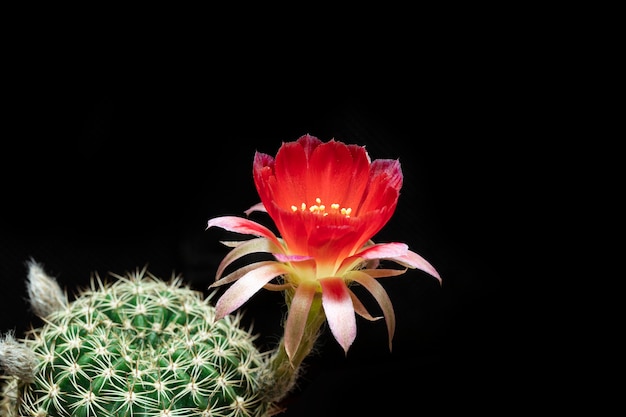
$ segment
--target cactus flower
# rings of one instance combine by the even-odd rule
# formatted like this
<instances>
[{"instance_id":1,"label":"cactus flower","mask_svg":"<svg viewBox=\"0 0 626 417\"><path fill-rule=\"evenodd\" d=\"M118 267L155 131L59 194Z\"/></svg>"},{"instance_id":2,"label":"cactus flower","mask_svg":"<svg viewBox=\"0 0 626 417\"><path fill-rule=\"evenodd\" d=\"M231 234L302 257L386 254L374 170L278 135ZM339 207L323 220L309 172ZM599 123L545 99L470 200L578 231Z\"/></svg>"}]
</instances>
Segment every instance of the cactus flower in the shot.
<instances>
[{"instance_id":1,"label":"cactus flower","mask_svg":"<svg viewBox=\"0 0 626 417\"><path fill-rule=\"evenodd\" d=\"M320 322L311 317L321 315L327 322L333 336L346 353L356 337L356 314L369 320L386 319L390 350L395 326L395 316L391 300L377 279L403 274L408 268L423 270L441 282L441 278L433 266L403 243L374 243L371 238L384 227L395 211L403 181L399 160L383 159L371 160L365 147L332 140L326 142L307 134L294 141L283 143L275 157L256 151L253 164L253 179L261 201L245 212L264 211L270 216L278 231L278 235L266 227L245 217L226 216L209 219L207 228L218 227L232 232L256 236L247 240L223 243L232 248L219 265L213 287L232 283L216 303L216 318L221 318L237 309L262 288L285 292L289 309L284 328L284 347L287 355L292 361L308 332L307 326ZM374 298L382 311L382 317L373 317L351 289L354 284L362 285ZM255 261L226 274L228 268L237 260L252 253L269 253L271 260ZM403 268L379 268L381 260L392 261Z\"/></svg>"}]
</instances>

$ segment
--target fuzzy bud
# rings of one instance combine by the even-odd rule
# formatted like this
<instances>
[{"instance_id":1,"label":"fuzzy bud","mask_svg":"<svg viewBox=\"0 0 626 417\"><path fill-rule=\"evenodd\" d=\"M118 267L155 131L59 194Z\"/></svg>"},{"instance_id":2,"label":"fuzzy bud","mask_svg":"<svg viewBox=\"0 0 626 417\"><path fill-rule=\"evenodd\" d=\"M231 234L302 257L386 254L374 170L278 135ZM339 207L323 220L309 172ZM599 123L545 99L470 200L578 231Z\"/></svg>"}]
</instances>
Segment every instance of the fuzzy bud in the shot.
<instances>
[{"instance_id":1,"label":"fuzzy bud","mask_svg":"<svg viewBox=\"0 0 626 417\"><path fill-rule=\"evenodd\" d=\"M29 267L27 288L30 305L34 313L40 317L45 317L52 313L66 308L68 304L67 297L55 279L47 275L40 264L32 260L28 261L28 269Z\"/></svg>"},{"instance_id":2,"label":"fuzzy bud","mask_svg":"<svg viewBox=\"0 0 626 417\"><path fill-rule=\"evenodd\" d=\"M37 363L34 352L25 345L17 341L11 331L0 338L0 365L5 372L9 375L17 377L24 381L29 382L33 380Z\"/></svg>"}]
</instances>

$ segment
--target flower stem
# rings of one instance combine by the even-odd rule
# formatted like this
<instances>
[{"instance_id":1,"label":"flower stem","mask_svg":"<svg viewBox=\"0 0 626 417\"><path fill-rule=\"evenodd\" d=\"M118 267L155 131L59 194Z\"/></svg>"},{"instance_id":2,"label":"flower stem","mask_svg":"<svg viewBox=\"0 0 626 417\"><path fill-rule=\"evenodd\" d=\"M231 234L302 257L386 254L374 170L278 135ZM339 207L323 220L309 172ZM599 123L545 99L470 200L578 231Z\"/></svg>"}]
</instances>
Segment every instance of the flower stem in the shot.
<instances>
[{"instance_id":1,"label":"flower stem","mask_svg":"<svg viewBox=\"0 0 626 417\"><path fill-rule=\"evenodd\" d=\"M283 399L294 388L300 373L302 363L306 357L310 354L320 333L320 330L326 319L321 303L321 295L316 295L311 306L301 341L295 353L290 361L285 349L284 336L281 339L278 347L271 357L270 360L271 377L266 392L272 402L276 403ZM285 294L288 306L290 303L290 295L288 290Z\"/></svg>"}]
</instances>

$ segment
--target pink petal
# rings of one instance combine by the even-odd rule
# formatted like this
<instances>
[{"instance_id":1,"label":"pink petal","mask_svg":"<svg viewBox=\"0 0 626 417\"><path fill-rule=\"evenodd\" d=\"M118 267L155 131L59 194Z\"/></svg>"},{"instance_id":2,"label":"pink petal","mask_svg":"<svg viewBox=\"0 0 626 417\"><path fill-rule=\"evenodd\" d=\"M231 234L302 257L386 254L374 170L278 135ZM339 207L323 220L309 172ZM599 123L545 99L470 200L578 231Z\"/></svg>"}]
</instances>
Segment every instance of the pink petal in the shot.
<instances>
[{"instance_id":1,"label":"pink petal","mask_svg":"<svg viewBox=\"0 0 626 417\"><path fill-rule=\"evenodd\" d=\"M421 256L416 253L409 250L405 255L397 257L390 258L390 260L394 261L404 266L411 268L416 268L428 273L434 277L439 281L440 285L442 284L442 280L437 270L427 261Z\"/></svg>"},{"instance_id":2,"label":"pink petal","mask_svg":"<svg viewBox=\"0 0 626 417\"><path fill-rule=\"evenodd\" d=\"M370 263L379 259L398 258L404 255L408 252L408 245L401 243L393 242L395 243L374 244L367 246L362 250L351 256L344 259L339 269L341 271L351 270L355 268L365 260L370 262Z\"/></svg>"},{"instance_id":3,"label":"pink petal","mask_svg":"<svg viewBox=\"0 0 626 417\"><path fill-rule=\"evenodd\" d=\"M271 253L280 250L280 247L278 247L269 240L265 238L255 238L242 242L233 248L222 260L218 266L216 273L216 280L220 278L227 267L235 261L249 254L262 252Z\"/></svg>"},{"instance_id":4,"label":"pink petal","mask_svg":"<svg viewBox=\"0 0 626 417\"><path fill-rule=\"evenodd\" d=\"M376 244L368 246L360 252L344 260L340 270L351 269L358 259L370 260L379 259L385 259L393 261L403 266L413 269L417 268L437 278L441 286L442 281L440 275L432 265L422 257L416 253L408 249L408 245L403 243L393 242L394 243Z\"/></svg>"},{"instance_id":5,"label":"pink petal","mask_svg":"<svg viewBox=\"0 0 626 417\"><path fill-rule=\"evenodd\" d=\"M310 256L300 255L290 255L278 253L274 253L274 256L278 261L283 262L299 262L306 261L312 259L314 259Z\"/></svg>"},{"instance_id":6,"label":"pink petal","mask_svg":"<svg viewBox=\"0 0 626 417\"><path fill-rule=\"evenodd\" d=\"M249 264L237 269L229 274L219 279L209 286L209 288L213 288L234 282L252 270L268 264L277 263L274 261L260 261Z\"/></svg>"},{"instance_id":7,"label":"pink petal","mask_svg":"<svg viewBox=\"0 0 626 417\"><path fill-rule=\"evenodd\" d=\"M382 259L399 257L405 255L408 251L408 245L403 243L393 242L394 243L373 244L375 245L367 246L363 251L359 252L354 255L366 260L373 259Z\"/></svg>"},{"instance_id":8,"label":"pink petal","mask_svg":"<svg viewBox=\"0 0 626 417\"><path fill-rule=\"evenodd\" d=\"M235 216L224 216L210 219L208 222L206 230L212 227L219 227L229 231L243 234L247 234L264 237L270 240L278 246L282 246L275 234L270 230L264 226L256 222L243 218Z\"/></svg>"},{"instance_id":9,"label":"pink petal","mask_svg":"<svg viewBox=\"0 0 626 417\"><path fill-rule=\"evenodd\" d=\"M263 203L261 202L252 206L248 209L243 212L248 216L253 212L258 211L263 212L267 212L267 211Z\"/></svg>"},{"instance_id":10,"label":"pink petal","mask_svg":"<svg viewBox=\"0 0 626 417\"><path fill-rule=\"evenodd\" d=\"M290 271L282 264L278 263L273 263L250 271L239 279L229 288L225 292L220 298L216 305L216 321L240 307L266 284L274 278Z\"/></svg>"},{"instance_id":11,"label":"pink petal","mask_svg":"<svg viewBox=\"0 0 626 417\"><path fill-rule=\"evenodd\" d=\"M303 282L297 287L289 309L288 317L285 326L285 334L284 336L285 350L290 360L292 360L297 351L304 333L306 323L310 308L316 292L316 283L310 282Z\"/></svg>"},{"instance_id":12,"label":"pink petal","mask_svg":"<svg viewBox=\"0 0 626 417\"><path fill-rule=\"evenodd\" d=\"M350 290L349 290L351 298L355 312L361 316L362 317L370 321L375 321L380 319L384 316L374 317L368 312L366 308L361 302L355 294Z\"/></svg>"},{"instance_id":13,"label":"pink petal","mask_svg":"<svg viewBox=\"0 0 626 417\"><path fill-rule=\"evenodd\" d=\"M332 277L319 280L322 287L322 303L331 332L346 353L356 337L356 320L354 308L351 299L348 288L341 278Z\"/></svg>"},{"instance_id":14,"label":"pink petal","mask_svg":"<svg viewBox=\"0 0 626 417\"><path fill-rule=\"evenodd\" d=\"M361 271L351 271L344 276L360 284L368 290L373 296L381 308L387 325L389 341L389 348L391 351L392 345L392 341L395 330L395 315L392 303L386 291L379 282L367 274Z\"/></svg>"},{"instance_id":15,"label":"pink petal","mask_svg":"<svg viewBox=\"0 0 626 417\"><path fill-rule=\"evenodd\" d=\"M404 269L386 269L380 268L382 269L362 269L359 271L365 273L373 278L378 278L391 277L401 275L403 274L408 270Z\"/></svg>"}]
</instances>

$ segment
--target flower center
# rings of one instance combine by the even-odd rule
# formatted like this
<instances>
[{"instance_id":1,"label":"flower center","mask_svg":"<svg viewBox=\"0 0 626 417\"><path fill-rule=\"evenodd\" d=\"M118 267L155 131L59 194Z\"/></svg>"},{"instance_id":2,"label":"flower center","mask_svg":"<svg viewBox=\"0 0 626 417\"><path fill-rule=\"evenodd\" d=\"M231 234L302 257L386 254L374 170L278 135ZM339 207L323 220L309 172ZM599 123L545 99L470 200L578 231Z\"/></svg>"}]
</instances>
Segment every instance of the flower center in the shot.
<instances>
[{"instance_id":1,"label":"flower center","mask_svg":"<svg viewBox=\"0 0 626 417\"><path fill-rule=\"evenodd\" d=\"M309 210L311 213L326 216L330 214L339 214L349 218L352 211L352 208L341 207L339 203L332 203L329 210L327 212L327 206L323 204L321 198L317 197L314 204L308 207L306 203L302 202L300 206L292 205L291 208L293 212L299 211L304 211Z\"/></svg>"}]
</instances>

